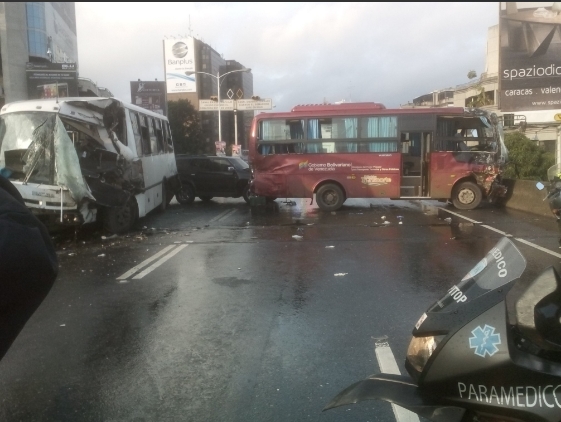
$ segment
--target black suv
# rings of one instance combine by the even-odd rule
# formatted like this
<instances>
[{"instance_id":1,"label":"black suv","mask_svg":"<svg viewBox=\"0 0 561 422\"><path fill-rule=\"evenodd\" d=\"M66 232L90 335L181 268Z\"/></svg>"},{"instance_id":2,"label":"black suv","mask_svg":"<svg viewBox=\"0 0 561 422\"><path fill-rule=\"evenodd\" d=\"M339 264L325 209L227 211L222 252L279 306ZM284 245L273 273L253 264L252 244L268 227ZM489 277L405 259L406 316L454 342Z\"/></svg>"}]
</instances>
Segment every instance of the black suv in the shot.
<instances>
[{"instance_id":1,"label":"black suv","mask_svg":"<svg viewBox=\"0 0 561 422\"><path fill-rule=\"evenodd\" d=\"M202 201L208 201L215 197L242 197L249 204L249 182L251 175L248 163L237 157L217 156L198 156L176 155L176 163L182 186L181 190L176 193L176 198L180 204L191 204L197 195Z\"/></svg>"}]
</instances>

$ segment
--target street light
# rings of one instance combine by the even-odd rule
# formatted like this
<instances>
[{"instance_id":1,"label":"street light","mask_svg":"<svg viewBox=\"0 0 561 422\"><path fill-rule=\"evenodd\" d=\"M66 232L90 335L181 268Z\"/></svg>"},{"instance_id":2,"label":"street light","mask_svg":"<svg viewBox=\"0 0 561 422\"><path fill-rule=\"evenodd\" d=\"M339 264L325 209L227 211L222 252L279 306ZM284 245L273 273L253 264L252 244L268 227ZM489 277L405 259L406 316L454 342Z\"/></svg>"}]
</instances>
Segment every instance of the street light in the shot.
<instances>
[{"instance_id":1,"label":"street light","mask_svg":"<svg viewBox=\"0 0 561 422\"><path fill-rule=\"evenodd\" d=\"M223 78L229 74L236 72L249 72L252 70L249 68L244 68L242 69L234 70L221 75L219 71L218 71L216 76L212 74L206 72L196 71L187 71L184 73L188 76L195 74L202 74L210 76L216 79L218 92L217 98L218 102L218 113L219 135L219 142L222 143L221 120L221 112L220 83L221 83L220 79Z\"/></svg>"}]
</instances>

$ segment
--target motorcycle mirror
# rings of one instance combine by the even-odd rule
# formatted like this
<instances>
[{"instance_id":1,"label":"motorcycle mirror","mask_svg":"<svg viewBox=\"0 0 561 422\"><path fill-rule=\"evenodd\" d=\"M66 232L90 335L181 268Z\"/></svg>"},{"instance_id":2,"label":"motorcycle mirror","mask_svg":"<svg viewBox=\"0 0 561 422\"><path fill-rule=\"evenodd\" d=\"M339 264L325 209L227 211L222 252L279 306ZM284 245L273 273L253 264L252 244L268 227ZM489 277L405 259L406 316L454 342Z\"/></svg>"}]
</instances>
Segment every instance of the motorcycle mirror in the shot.
<instances>
[{"instance_id":1,"label":"motorcycle mirror","mask_svg":"<svg viewBox=\"0 0 561 422\"><path fill-rule=\"evenodd\" d=\"M542 190L545 188L544 184L540 182L537 182L536 185L537 189L541 191Z\"/></svg>"}]
</instances>

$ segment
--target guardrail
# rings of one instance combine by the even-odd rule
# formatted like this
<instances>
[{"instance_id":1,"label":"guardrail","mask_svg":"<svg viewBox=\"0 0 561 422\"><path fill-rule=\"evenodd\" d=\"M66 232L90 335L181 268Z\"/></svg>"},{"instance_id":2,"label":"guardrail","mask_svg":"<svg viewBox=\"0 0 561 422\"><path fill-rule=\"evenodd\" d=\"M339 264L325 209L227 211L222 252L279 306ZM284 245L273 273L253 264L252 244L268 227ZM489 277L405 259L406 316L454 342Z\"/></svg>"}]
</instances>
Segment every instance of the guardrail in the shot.
<instances>
[{"instance_id":1,"label":"guardrail","mask_svg":"<svg viewBox=\"0 0 561 422\"><path fill-rule=\"evenodd\" d=\"M504 201L505 207L513 209L527 212L543 216L553 217L553 216L549 208L548 202L543 200L547 194L545 189L541 191L536 188L537 181L512 179L505 179L504 181L508 189L507 195Z\"/></svg>"}]
</instances>

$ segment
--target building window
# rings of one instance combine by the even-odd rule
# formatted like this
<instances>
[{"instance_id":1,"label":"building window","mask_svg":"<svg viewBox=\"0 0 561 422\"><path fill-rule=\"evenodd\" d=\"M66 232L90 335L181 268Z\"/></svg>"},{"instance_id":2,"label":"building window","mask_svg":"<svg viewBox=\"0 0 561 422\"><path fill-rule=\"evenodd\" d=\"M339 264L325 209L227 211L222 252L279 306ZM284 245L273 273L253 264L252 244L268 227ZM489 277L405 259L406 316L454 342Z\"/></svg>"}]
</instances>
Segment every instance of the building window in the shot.
<instances>
[{"instance_id":1,"label":"building window","mask_svg":"<svg viewBox=\"0 0 561 422\"><path fill-rule=\"evenodd\" d=\"M47 56L48 42L46 31L45 14L45 4L38 2L26 2L26 8L28 32L28 41L29 55L35 57L50 58Z\"/></svg>"}]
</instances>

